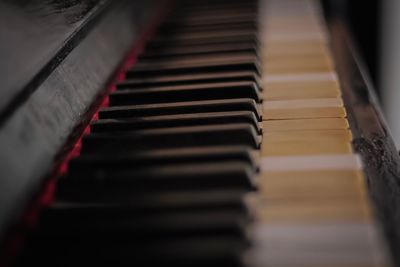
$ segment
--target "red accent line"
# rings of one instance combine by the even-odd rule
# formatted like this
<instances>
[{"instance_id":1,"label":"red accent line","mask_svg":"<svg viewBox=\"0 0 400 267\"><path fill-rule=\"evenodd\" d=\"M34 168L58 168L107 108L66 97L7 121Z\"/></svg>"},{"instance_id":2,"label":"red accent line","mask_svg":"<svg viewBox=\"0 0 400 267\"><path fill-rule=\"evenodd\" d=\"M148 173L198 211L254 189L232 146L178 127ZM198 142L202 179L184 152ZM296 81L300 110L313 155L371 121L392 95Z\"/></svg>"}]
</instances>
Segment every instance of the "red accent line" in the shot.
<instances>
[{"instance_id":1,"label":"red accent line","mask_svg":"<svg viewBox=\"0 0 400 267\"><path fill-rule=\"evenodd\" d=\"M104 97L103 98L96 110L92 115L90 122L98 120L98 112L100 108L109 106L109 94L116 90L117 84L118 83L126 79L126 72L136 64L138 55L140 55L144 50L146 44L153 36L159 24L161 23L168 12L169 8L169 0L164 3L154 17L150 20L151 22L144 30L136 41L134 45L116 72L115 77L110 83L105 91ZM84 130L72 149L63 160L56 173L55 177L59 177L65 174L68 170L68 164L70 160L80 155L82 141L81 141L83 136L90 134L90 126L88 125ZM41 204L47 205L51 203L53 199L52 197L55 187L50 185L48 191L44 190L45 201Z\"/></svg>"},{"instance_id":2,"label":"red accent line","mask_svg":"<svg viewBox=\"0 0 400 267\"><path fill-rule=\"evenodd\" d=\"M71 150L63 159L60 164L56 167L53 175L44 182L43 188L39 197L31 203L22 217L20 223L14 226L10 230L9 238L6 239L4 253L0 258L0 267L10 266L13 261L24 246L25 238L27 232L33 229L37 226L39 213L41 209L49 205L53 202L57 178L65 174L68 170L68 165L70 160L80 155L82 137L90 133L90 126L88 125L82 132ZM103 98L93 114L89 114L90 121L94 121L98 119L98 110L102 107L107 107L109 104L109 93L115 91L117 83L125 80L126 76L126 72L136 64L138 55L143 52L145 45L153 36L159 24L163 21L169 10L172 1L166 0L160 5L159 9L150 20L150 22L139 36L134 45L116 72L115 77L110 83L105 91Z\"/></svg>"}]
</instances>

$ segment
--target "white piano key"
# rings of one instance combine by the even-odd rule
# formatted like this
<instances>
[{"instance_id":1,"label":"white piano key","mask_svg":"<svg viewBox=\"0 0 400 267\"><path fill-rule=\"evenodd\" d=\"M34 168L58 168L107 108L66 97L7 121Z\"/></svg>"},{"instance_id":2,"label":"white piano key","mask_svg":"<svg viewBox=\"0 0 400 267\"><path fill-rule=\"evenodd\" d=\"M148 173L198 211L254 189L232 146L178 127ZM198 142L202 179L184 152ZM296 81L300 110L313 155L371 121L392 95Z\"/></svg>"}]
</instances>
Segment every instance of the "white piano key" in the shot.
<instances>
[{"instance_id":1,"label":"white piano key","mask_svg":"<svg viewBox=\"0 0 400 267\"><path fill-rule=\"evenodd\" d=\"M322 98L318 99L304 99L286 100L282 100L264 101L263 104L264 110L273 109L288 109L311 108L316 108L339 107L343 107L343 102L341 99L337 98Z\"/></svg>"},{"instance_id":2,"label":"white piano key","mask_svg":"<svg viewBox=\"0 0 400 267\"><path fill-rule=\"evenodd\" d=\"M376 225L367 223L338 223L334 224L265 224L255 226L253 234L255 239L254 248L247 255L252 266L263 266L286 267L292 266L301 267L334 266L362 266L366 267L373 266L387 266L387 257Z\"/></svg>"},{"instance_id":3,"label":"white piano key","mask_svg":"<svg viewBox=\"0 0 400 267\"><path fill-rule=\"evenodd\" d=\"M300 156L274 156L262 157L260 161L261 170L264 171L274 172L279 171L295 171L318 170L362 170L362 164L361 160L359 156L354 154L339 154L337 155L322 155Z\"/></svg>"},{"instance_id":4,"label":"white piano key","mask_svg":"<svg viewBox=\"0 0 400 267\"><path fill-rule=\"evenodd\" d=\"M283 74L265 75L263 78L263 82L266 83L278 82L299 81L311 81L309 80L322 81L329 80L334 81L338 81L338 78L336 72L321 72L317 73L311 73L289 74Z\"/></svg>"}]
</instances>

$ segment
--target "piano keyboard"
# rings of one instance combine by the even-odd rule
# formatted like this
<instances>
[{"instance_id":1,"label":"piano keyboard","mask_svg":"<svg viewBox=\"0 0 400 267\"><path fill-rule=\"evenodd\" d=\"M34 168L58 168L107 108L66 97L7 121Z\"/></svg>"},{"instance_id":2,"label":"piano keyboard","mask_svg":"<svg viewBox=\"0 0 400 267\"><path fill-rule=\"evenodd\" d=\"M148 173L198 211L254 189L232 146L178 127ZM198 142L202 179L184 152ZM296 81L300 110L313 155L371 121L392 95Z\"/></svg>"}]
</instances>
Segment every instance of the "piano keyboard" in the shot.
<instances>
[{"instance_id":1,"label":"piano keyboard","mask_svg":"<svg viewBox=\"0 0 400 267\"><path fill-rule=\"evenodd\" d=\"M17 265L39 264L46 266L129 266L136 265L157 266L231 266L317 267L326 266L377 267L390 266L365 186L361 161L351 146L352 137L333 60L329 50L329 41L317 2L304 0L215 1L183 1L174 9L140 56L137 63L125 73L125 78L109 96L108 106L100 109L90 126L90 133L83 136L80 155L70 160L67 173L58 180L53 203L41 212L38 228L30 236Z\"/></svg>"}]
</instances>

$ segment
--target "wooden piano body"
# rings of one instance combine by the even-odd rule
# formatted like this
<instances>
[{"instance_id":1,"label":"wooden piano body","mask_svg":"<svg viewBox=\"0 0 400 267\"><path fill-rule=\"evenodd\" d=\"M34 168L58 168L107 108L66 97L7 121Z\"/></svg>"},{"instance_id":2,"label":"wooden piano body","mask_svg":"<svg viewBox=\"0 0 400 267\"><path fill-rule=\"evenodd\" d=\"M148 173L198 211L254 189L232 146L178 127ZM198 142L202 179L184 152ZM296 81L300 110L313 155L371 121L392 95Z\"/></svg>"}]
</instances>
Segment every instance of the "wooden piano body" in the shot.
<instances>
[{"instance_id":1,"label":"wooden piano body","mask_svg":"<svg viewBox=\"0 0 400 267\"><path fill-rule=\"evenodd\" d=\"M139 263L151 266L166 263L194 266L207 265L265 266L388 266L400 264L400 226L399 157L382 115L369 78L351 35L345 25L333 12L323 15L319 2L303 0L223 1L114 1L101 0L34 3L21 1L0 3L0 64L0 206L1 266L24 266L31 262L54 266L109 265L112 258L115 266ZM69 232L75 237L74 228L67 229L61 220L76 223L73 216L79 213L79 200L88 204L91 197L99 199L99 192L89 186L65 187L74 169L90 171L101 164L114 166L143 165L147 173L136 171L137 188L110 187L111 194L104 193L104 199L115 199L117 206L91 206L88 222L101 222L110 218L95 217L102 213L117 217L129 213L136 202L138 214L153 212L154 223L136 217L114 227L129 230L129 223L145 229L158 229L157 220L171 227L175 244L158 237L153 243L151 233L136 233L151 249L134 251L142 241L124 240L124 230L108 233L110 240L120 242L132 250L118 250L109 242L101 251L70 249L62 242ZM315 156L312 151L322 152L334 166L337 154L357 153L362 161L362 181L368 189L364 200L371 214L366 216L337 211L336 201L332 206L322 204L329 196L343 198L344 207L353 205L345 190L333 177L332 188L343 192L317 192L321 188L329 188L328 180L322 182L298 175L305 183L293 180L295 188L278 182L294 178L281 173L264 174L279 165L264 157L293 156L282 168L296 168L301 162L295 156ZM285 105L311 105L334 107L324 117L348 121L351 133L351 143L335 143L329 147L330 138L304 142L288 141L287 136L299 140L303 137L273 131L276 123L290 128L286 122L278 122L291 116L301 120L303 111ZM281 99L290 82L281 86L271 83L282 78L292 79L294 88L313 75L324 82L327 74L339 83L340 92L336 95L309 100ZM328 60L333 66L331 70L302 72L302 56L307 67L313 65L314 52L302 38L316 26L327 49ZM237 226L230 226L232 213L222 217L227 205L235 211L241 205L246 205L246 211L251 213L251 221L245 229L246 248L236 244ZM102 141L110 143L103 152L111 151L107 162L99 160L96 167L86 164L80 150L97 151ZM103 137L100 133L125 130L146 136L143 143L126 136L123 145ZM78 199L73 215L63 214L62 194ZM186 211L171 219L150 205L155 198L160 206ZM256 196L242 193L243 187L258 187L257 194L266 194L266 208L261 208ZM294 200L297 192L301 204L273 210L274 202ZM133 198L132 203L122 201L131 189L134 196L142 190L153 198ZM315 197L303 211L301 189ZM298 50L305 43L305 54L293 59L284 53ZM115 145L132 151L133 159L113 151ZM97 183L108 178L104 169L92 175ZM166 185L158 178L172 171L171 184ZM222 206L221 210L201 210L201 204L209 208L211 202ZM352 227L336 228L348 214ZM189 237L201 235L209 237L194 245ZM192 165L168 169L169 164L179 162ZM162 166L150 176L145 166ZM82 246L96 245L82 234ZM179 195L163 195L163 185ZM185 99L171 107L167 104L178 97ZM200 182L178 179L182 173ZM100 236L92 236L101 244L104 231L99 227ZM60 220L50 218L58 207ZM311 165L326 161L310 157ZM280 76L288 68L299 72ZM236 173L249 165L254 171ZM130 116L131 124L117 124ZM147 140L152 140L152 149L146 150ZM293 225L280 223L283 217L289 220ZM227 192L223 189L233 185L235 190ZM297 18L305 25L293 25ZM180 233L179 227L193 229ZM372 232L372 241L363 234ZM193 195L183 195L187 187ZM275 36L282 42L274 46ZM179 153L171 149L176 142ZM321 251L311 246L320 244ZM186 76L179 71L186 67ZM367 246L361 246L364 236ZM243 176L249 178L244 186ZM290 27L299 28L296 34ZM198 141L198 146L187 146Z\"/></svg>"}]
</instances>

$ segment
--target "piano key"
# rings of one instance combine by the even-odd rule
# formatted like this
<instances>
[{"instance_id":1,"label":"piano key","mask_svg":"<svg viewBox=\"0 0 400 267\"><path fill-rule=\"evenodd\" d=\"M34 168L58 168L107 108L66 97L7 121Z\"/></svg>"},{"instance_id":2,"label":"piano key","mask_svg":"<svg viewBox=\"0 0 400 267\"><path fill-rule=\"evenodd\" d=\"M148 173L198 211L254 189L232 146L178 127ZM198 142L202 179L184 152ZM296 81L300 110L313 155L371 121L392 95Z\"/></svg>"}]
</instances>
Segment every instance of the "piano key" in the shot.
<instances>
[{"instance_id":1,"label":"piano key","mask_svg":"<svg viewBox=\"0 0 400 267\"><path fill-rule=\"evenodd\" d=\"M41 246L33 245L34 248L22 257L22 262L39 262L45 266L92 266L93 264L97 266L133 266L137 265L154 266L168 265L171 266L192 266L196 267L211 266L221 266L244 267L242 260L242 253L248 247L248 243L239 238L225 237L200 237L188 239L179 239L168 241L159 242L155 244L125 244L121 245L117 242L112 245L106 244L100 239L98 243L82 244L80 239L75 241L73 245L57 242L57 247L54 243L41 244Z\"/></svg>"},{"instance_id":2,"label":"piano key","mask_svg":"<svg viewBox=\"0 0 400 267\"><path fill-rule=\"evenodd\" d=\"M346 111L343 105L343 101L338 98L325 98L323 99L300 99L280 100L266 101L263 103L264 119L267 120L297 119L320 118L344 118L346 115Z\"/></svg>"},{"instance_id":3,"label":"piano key","mask_svg":"<svg viewBox=\"0 0 400 267\"><path fill-rule=\"evenodd\" d=\"M282 120L275 120L263 121L263 129L266 131L283 131L304 130L317 130L340 129L348 129L349 125L347 119L343 118L318 118L316 119L304 119Z\"/></svg>"},{"instance_id":4,"label":"piano key","mask_svg":"<svg viewBox=\"0 0 400 267\"><path fill-rule=\"evenodd\" d=\"M142 213L166 213L170 211L178 212L202 210L208 211L227 210L231 210L249 217L252 217L252 212L247 204L245 190L219 189L221 190L192 190L168 192L137 192L128 196L123 198L116 194L112 199L96 198L92 198L78 199L71 195L66 198L61 198L58 194L56 197L56 202L49 207L55 208L61 212L68 213L69 209L63 209L71 207L74 208L76 213L80 211L84 212L86 208L93 209L123 210L128 208L133 213L141 214Z\"/></svg>"},{"instance_id":5,"label":"piano key","mask_svg":"<svg viewBox=\"0 0 400 267\"><path fill-rule=\"evenodd\" d=\"M186 17L199 19L204 17L229 18L236 15L242 11L247 14L250 13L255 15L257 12L257 3L253 2L246 3L237 1L230 3L207 3L205 4L200 1L199 3L191 3L188 5L181 5L170 14L172 15L167 18L167 22L173 20L178 20L180 19L184 21Z\"/></svg>"},{"instance_id":6,"label":"piano key","mask_svg":"<svg viewBox=\"0 0 400 267\"><path fill-rule=\"evenodd\" d=\"M350 200L354 198L359 198L367 194L364 184L364 178L362 174L359 170L311 170L309 171L293 171L271 172L265 172L261 174L260 181L260 191L263 198L272 200L293 201L300 199L306 199L318 201L318 199L323 198L333 199L338 198L345 198Z\"/></svg>"},{"instance_id":7,"label":"piano key","mask_svg":"<svg viewBox=\"0 0 400 267\"><path fill-rule=\"evenodd\" d=\"M252 165L247 162L239 160L228 160L220 162L200 162L178 163L166 165L161 164L157 165L137 165L130 168L120 168L116 169L108 168L99 168L75 170L59 181L59 187L69 185L80 186L85 183L92 186L109 184L110 185L132 185L136 184L148 187L153 183L166 183L167 187L173 181L179 181L170 185L180 187L185 183L189 185L198 183L207 186L215 184L216 185L238 185L247 188L252 188L256 182L252 176L256 171ZM126 190L137 190L137 188L131 186ZM226 177L217 177L224 173Z\"/></svg>"},{"instance_id":8,"label":"piano key","mask_svg":"<svg viewBox=\"0 0 400 267\"><path fill-rule=\"evenodd\" d=\"M245 162L239 161L227 161L218 163L200 163L180 164L164 166L141 167L139 166L133 170L119 170L111 171L104 170L88 172L76 172L65 177L59 180L57 187L57 195L63 199L67 199L70 197L88 199L92 198L100 200L103 196L107 198L113 195L119 198L147 190L147 192L177 191L188 190L223 189L253 190L257 184L254 167Z\"/></svg>"},{"instance_id":9,"label":"piano key","mask_svg":"<svg viewBox=\"0 0 400 267\"><path fill-rule=\"evenodd\" d=\"M337 85L339 85L338 77L335 71L329 71L327 72L302 73L280 74L268 75L263 77L263 81L266 83L291 83L295 82L296 84L298 81L299 85L300 85L305 82L326 82L324 81L336 82Z\"/></svg>"},{"instance_id":10,"label":"piano key","mask_svg":"<svg viewBox=\"0 0 400 267\"><path fill-rule=\"evenodd\" d=\"M261 118L261 113L260 106L252 98L245 98L241 99L216 100L200 101L181 102L171 103L154 104L140 105L133 105L118 107L109 107L100 109L99 114L99 119L122 118L129 118L147 116L155 116L179 114L203 113L214 112L243 111L250 111L254 113L259 121Z\"/></svg>"},{"instance_id":11,"label":"piano key","mask_svg":"<svg viewBox=\"0 0 400 267\"><path fill-rule=\"evenodd\" d=\"M257 149L260 145L260 137L256 129L250 124L245 124L240 124L220 125L202 126L180 127L172 128L143 130L130 132L96 133L83 137L82 142L82 153L91 153L103 151L112 151L129 152L127 151L155 148L175 148L193 146L237 145L246 145Z\"/></svg>"},{"instance_id":12,"label":"piano key","mask_svg":"<svg viewBox=\"0 0 400 267\"><path fill-rule=\"evenodd\" d=\"M256 245L254 249L248 257L252 257L254 266L297 266L301 267L318 266L363 266L367 267L380 266L392 266L387 261L387 257L383 251L379 232L374 224L368 223L358 223L354 222L344 223L329 222L331 223L303 223L299 224L287 223L283 223L259 225L254 228L254 236Z\"/></svg>"},{"instance_id":13,"label":"piano key","mask_svg":"<svg viewBox=\"0 0 400 267\"><path fill-rule=\"evenodd\" d=\"M331 98L340 97L341 93L337 81L332 80L318 81L313 80L305 81L298 80L296 81L268 82L264 82L263 86L269 89L264 91L263 96L265 100L293 99L303 99L326 98Z\"/></svg>"},{"instance_id":14,"label":"piano key","mask_svg":"<svg viewBox=\"0 0 400 267\"><path fill-rule=\"evenodd\" d=\"M161 58L141 60L134 66L132 67L132 71L143 68L150 67L163 67L170 68L174 66L185 65L190 67L191 65L196 66L204 64L214 64L212 63L218 64L225 63L230 61L234 62L245 62L249 61L258 63L259 61L257 55L253 53L249 52L244 52L240 53L228 54L222 53L206 55L194 55L182 57L168 58Z\"/></svg>"},{"instance_id":15,"label":"piano key","mask_svg":"<svg viewBox=\"0 0 400 267\"><path fill-rule=\"evenodd\" d=\"M199 59L195 61L185 60L166 61L158 64L156 63L138 63L126 74L128 78L136 77L151 76L161 74L165 75L168 74L182 74L197 73L201 72L205 73L214 72L239 71L253 71L260 75L260 70L259 63L256 56L249 54L231 56L224 57L212 57L204 59Z\"/></svg>"},{"instance_id":16,"label":"piano key","mask_svg":"<svg viewBox=\"0 0 400 267\"><path fill-rule=\"evenodd\" d=\"M224 43L208 45L196 45L180 47L170 46L162 47L155 49L150 48L146 48L144 53L139 56L139 60L146 59L160 59L164 60L165 58L178 57L190 56L199 55L216 55L224 53L228 53L232 54L239 53L246 53L256 55L258 58L258 46L252 42L246 42L240 41L233 43Z\"/></svg>"},{"instance_id":17,"label":"piano key","mask_svg":"<svg viewBox=\"0 0 400 267\"><path fill-rule=\"evenodd\" d=\"M194 25L209 25L211 21L214 24L218 24L218 22L231 21L241 22L244 21L251 21L255 20L254 16L255 14L254 10L247 8L240 10L237 8L231 8L225 7L226 11L222 13L220 12L216 13L215 7L207 12L199 12L194 9L183 12L176 13L172 16L168 17L165 24L170 25L172 24L176 27L187 24Z\"/></svg>"},{"instance_id":18,"label":"piano key","mask_svg":"<svg viewBox=\"0 0 400 267\"><path fill-rule=\"evenodd\" d=\"M272 201L265 200L264 203L260 204L259 211L260 220L264 223L282 223L286 222L291 223L305 223L352 222L371 222L371 212L369 203L361 199L352 198L350 202L348 198L334 198L330 199L319 199L318 201L307 199L302 200L296 199L292 201L278 201L271 203Z\"/></svg>"},{"instance_id":19,"label":"piano key","mask_svg":"<svg viewBox=\"0 0 400 267\"><path fill-rule=\"evenodd\" d=\"M151 63L160 65L165 64L182 64L206 61L214 59L219 59L230 58L238 57L238 58L246 56L253 57L258 60L260 57L258 53L257 46L253 44L252 47L243 49L237 49L237 48L229 50L230 46L224 46L224 51L217 51L222 50L216 45L212 45L208 46L209 51L204 49L208 47L194 45L196 46L188 47L191 49L180 49L180 54L170 54L164 53L162 49L157 49L158 53L162 54L162 56L143 58L139 61L141 65L142 64L151 64ZM170 50L180 48L176 46L173 46ZM237 45L235 42L235 48ZM195 52L187 53L191 51Z\"/></svg>"},{"instance_id":20,"label":"piano key","mask_svg":"<svg viewBox=\"0 0 400 267\"><path fill-rule=\"evenodd\" d=\"M110 105L111 106L160 103L175 102L183 102L201 100L214 100L221 99L244 98L251 98L258 102L262 101L260 90L255 83L249 82L230 82L228 83L213 83L189 85L182 85L162 87L157 87L141 89L127 89L115 91L109 95Z\"/></svg>"},{"instance_id":21,"label":"piano key","mask_svg":"<svg viewBox=\"0 0 400 267\"><path fill-rule=\"evenodd\" d=\"M207 15L199 17L193 17L192 19L187 17L185 18L181 17L176 18L175 20L171 19L168 20L164 23L165 27L175 27L180 28L178 27L197 26L207 26L230 23L257 23L257 18L253 12L245 12L241 14L226 14L225 16L221 16L221 14L208 16Z\"/></svg>"},{"instance_id":22,"label":"piano key","mask_svg":"<svg viewBox=\"0 0 400 267\"><path fill-rule=\"evenodd\" d=\"M257 164L256 160L252 154L249 147L243 146L224 146L220 147L195 147L176 149L168 149L141 151L134 151L128 154L111 155L107 154L82 155L79 157L72 159L69 163L68 169L69 173L108 169L111 170L134 169L138 166L156 166L172 164L205 163L212 163L236 160L245 162L257 169Z\"/></svg>"},{"instance_id":23,"label":"piano key","mask_svg":"<svg viewBox=\"0 0 400 267\"><path fill-rule=\"evenodd\" d=\"M264 104L264 108L267 109L275 109L273 110L282 109L291 109L312 108L335 107L343 107L343 100L340 98L318 98L316 99L304 99L282 100L275 100L265 101Z\"/></svg>"},{"instance_id":24,"label":"piano key","mask_svg":"<svg viewBox=\"0 0 400 267\"><path fill-rule=\"evenodd\" d=\"M224 1L215 1L211 2L193 1L186 5L179 5L175 11L176 13L187 14L192 14L189 12L197 12L204 13L204 12L208 13L212 12L217 15L225 12L223 11L229 10L230 12L235 11L245 10L254 12L256 15L257 11L258 5L257 1L239 1L231 1L230 2ZM172 12L172 16L176 15Z\"/></svg>"},{"instance_id":25,"label":"piano key","mask_svg":"<svg viewBox=\"0 0 400 267\"><path fill-rule=\"evenodd\" d=\"M230 47L225 47L226 51L220 51L216 52L214 51L217 47L214 46L210 52L204 51L201 53L196 52L194 53L189 53L177 55L170 55L162 52L163 56L143 58L140 61L141 65L153 65L157 66L187 64L196 64L204 62L210 62L217 61L218 57L222 62L227 58L243 58L247 56L249 57L253 57L258 61L260 57L257 51L253 44L253 48L248 49L234 50L226 50ZM182 53L186 51L183 49L180 52Z\"/></svg>"},{"instance_id":26,"label":"piano key","mask_svg":"<svg viewBox=\"0 0 400 267\"><path fill-rule=\"evenodd\" d=\"M281 132L277 131L267 132L263 133L263 144L268 143L289 143L306 141L311 140L324 141L328 141L333 140L345 142L351 142L353 139L351 131L348 129L336 129L332 130L328 129L329 130L311 130L289 131Z\"/></svg>"},{"instance_id":27,"label":"piano key","mask_svg":"<svg viewBox=\"0 0 400 267\"><path fill-rule=\"evenodd\" d=\"M267 59L270 64L266 64L264 70L265 74L273 74L298 73L319 72L323 72L332 71L334 68L332 63L326 57L322 56L314 57L314 58L309 55L301 55L294 58L286 59L281 57L277 58L273 58Z\"/></svg>"},{"instance_id":28,"label":"piano key","mask_svg":"<svg viewBox=\"0 0 400 267\"><path fill-rule=\"evenodd\" d=\"M55 201L62 202L82 204L102 204L112 205L117 204L126 205L130 205L139 210L149 209L151 211L158 212L170 210L190 209L182 203L190 204L192 209L207 209L211 210L223 207L231 208L243 213L252 212L247 203L248 188L243 186L228 186L224 188L219 186L214 188L210 187L192 188L187 185L180 188L172 186L171 187L163 186L155 187L148 190L140 190L146 186L136 188L116 187L104 188L100 185L96 185L87 192L77 191L72 190L82 187L87 190L87 186L83 184L74 186L71 184L64 188L57 188L55 196ZM240 202L233 201L236 196L241 197ZM203 199L209 197L209 203ZM241 207L244 202L247 207Z\"/></svg>"},{"instance_id":29,"label":"piano key","mask_svg":"<svg viewBox=\"0 0 400 267\"><path fill-rule=\"evenodd\" d=\"M211 39L216 38L227 38L227 39L235 37L239 37L245 39L249 37L256 36L256 31L252 30L234 30L230 29L220 30L215 30L210 31L202 32L184 32L170 33L166 35L159 35L152 40L154 42L195 42L195 40Z\"/></svg>"},{"instance_id":30,"label":"piano key","mask_svg":"<svg viewBox=\"0 0 400 267\"><path fill-rule=\"evenodd\" d=\"M218 45L229 45L235 43L250 43L258 47L260 43L256 35L252 34L248 34L246 35L244 34L240 36L214 37L216 38L188 40L168 40L152 41L146 46L151 49L161 49L164 47L178 47L182 48L193 47L211 46Z\"/></svg>"},{"instance_id":31,"label":"piano key","mask_svg":"<svg viewBox=\"0 0 400 267\"><path fill-rule=\"evenodd\" d=\"M284 156L307 155L348 154L350 154L353 152L351 144L348 142L344 142L341 140L328 140L330 141L322 140L308 140L306 141L302 141L290 143L263 143L261 149L261 156Z\"/></svg>"},{"instance_id":32,"label":"piano key","mask_svg":"<svg viewBox=\"0 0 400 267\"><path fill-rule=\"evenodd\" d=\"M138 118L118 119L102 119L92 122L90 126L91 132L105 132L137 130L145 129L158 128L183 127L186 126L213 125L217 125L237 123L249 123L254 126L258 133L262 133L261 125L253 112L249 111L235 111L231 112L198 113L190 114L174 115L154 116L142 117Z\"/></svg>"},{"instance_id":33,"label":"piano key","mask_svg":"<svg viewBox=\"0 0 400 267\"><path fill-rule=\"evenodd\" d=\"M309 108L304 108L294 109L290 107L286 109L276 109L264 108L264 120L275 120L298 119L304 119L325 118L345 118L347 113L344 107L331 107Z\"/></svg>"},{"instance_id":34,"label":"piano key","mask_svg":"<svg viewBox=\"0 0 400 267\"><path fill-rule=\"evenodd\" d=\"M206 32L226 30L245 30L252 31L257 34L258 25L255 21L250 22L232 22L209 25L182 25L178 28L162 24L157 33L162 34L160 35L176 34L196 32Z\"/></svg>"},{"instance_id":35,"label":"piano key","mask_svg":"<svg viewBox=\"0 0 400 267\"><path fill-rule=\"evenodd\" d=\"M261 158L260 166L263 172L268 172L295 171L324 170L362 170L362 162L359 156L354 154L349 155L343 154L338 155L324 155L302 156L291 156L265 157Z\"/></svg>"},{"instance_id":36,"label":"piano key","mask_svg":"<svg viewBox=\"0 0 400 267\"><path fill-rule=\"evenodd\" d=\"M91 243L98 240L107 241L111 243L130 238L130 243L148 242L151 240L187 238L210 236L210 237L229 236L241 238L246 241L246 227L249 221L247 217L241 213L227 209L211 211L204 210L186 211L170 211L167 213L142 213L132 212L129 208L119 208L112 210L104 208L92 209L88 208L84 209L69 208L69 211L59 212L53 210L45 212L40 219L40 227L38 231L41 236L42 242L60 239L67 243L78 239L82 242L88 241Z\"/></svg>"},{"instance_id":37,"label":"piano key","mask_svg":"<svg viewBox=\"0 0 400 267\"><path fill-rule=\"evenodd\" d=\"M305 58L310 59L306 62L307 64L311 63L315 64L316 63L320 63L324 62L330 64L332 63L329 52L325 47L325 49L307 50L301 51L303 50L286 51L281 48L276 48L276 50L271 49L263 53L263 60L267 62L269 61L274 64L275 62L279 62L279 64L291 64L298 65L295 62L298 60ZM297 72L292 72L295 73Z\"/></svg>"},{"instance_id":38,"label":"piano key","mask_svg":"<svg viewBox=\"0 0 400 267\"><path fill-rule=\"evenodd\" d=\"M269 41L268 44L264 47L266 55L284 55L284 56L304 54L315 53L325 53L329 51L326 46L325 41L314 41L306 40L293 42L289 42L280 40L281 41Z\"/></svg>"},{"instance_id":39,"label":"piano key","mask_svg":"<svg viewBox=\"0 0 400 267\"><path fill-rule=\"evenodd\" d=\"M131 89L136 88L159 87L164 86L187 85L193 84L212 83L239 82L237 81L248 82L253 82L257 84L258 88L262 89L260 86L259 77L255 72L243 71L233 72L209 73L205 74L199 73L200 74L168 75L162 75L152 76L150 80L150 78L143 77L131 78L117 84L117 88L118 90L130 88Z\"/></svg>"}]
</instances>

